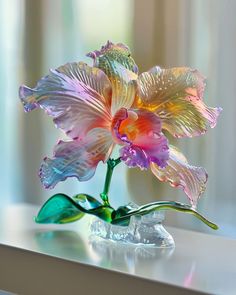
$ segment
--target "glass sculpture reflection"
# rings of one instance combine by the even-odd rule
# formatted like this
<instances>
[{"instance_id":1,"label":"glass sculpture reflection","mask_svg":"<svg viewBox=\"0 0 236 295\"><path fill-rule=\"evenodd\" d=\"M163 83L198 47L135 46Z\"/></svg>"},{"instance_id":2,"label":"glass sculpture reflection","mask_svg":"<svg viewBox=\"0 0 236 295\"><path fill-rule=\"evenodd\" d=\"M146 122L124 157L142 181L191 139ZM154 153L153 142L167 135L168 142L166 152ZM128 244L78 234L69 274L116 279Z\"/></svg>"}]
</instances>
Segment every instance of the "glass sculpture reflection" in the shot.
<instances>
[{"instance_id":1,"label":"glass sculpture reflection","mask_svg":"<svg viewBox=\"0 0 236 295\"><path fill-rule=\"evenodd\" d=\"M155 66L146 72L138 74L138 69L128 47L122 43L114 44L108 41L100 50L96 50L87 54L93 61L92 67L83 62L68 63L54 70L38 81L36 87L32 89L24 85L20 87L19 94L26 113L40 107L52 118L56 126L64 131L68 137L67 141L60 140L55 146L53 157L44 159L39 172L40 179L44 187L49 189L54 187L58 182L63 181L70 177L75 177L80 181L86 181L94 176L98 164L101 160L108 166L103 190L100 194L101 202L92 196L85 194L79 194L73 197L62 194L57 194L51 197L42 207L35 220L39 223L66 223L78 220L86 214L92 214L109 223L127 227L132 216L142 216L158 210L174 210L192 214L213 229L217 229L217 225L213 224L196 211L197 202L206 188L207 174L204 168L191 166L183 154L174 146L170 144L163 131L169 132L175 138L191 137L205 134L208 127L214 128L222 108L212 108L205 105L203 99L205 84L205 79L198 71L185 67L165 69ZM150 170L160 181L167 182L174 187L181 188L187 196L190 204L184 204L173 201L163 201L146 204L138 207L127 205L114 209L109 201L109 189L114 168L121 163L131 168L137 167L143 170ZM120 155L116 160L111 156L116 144L120 147L119 151Z\"/></svg>"}]
</instances>

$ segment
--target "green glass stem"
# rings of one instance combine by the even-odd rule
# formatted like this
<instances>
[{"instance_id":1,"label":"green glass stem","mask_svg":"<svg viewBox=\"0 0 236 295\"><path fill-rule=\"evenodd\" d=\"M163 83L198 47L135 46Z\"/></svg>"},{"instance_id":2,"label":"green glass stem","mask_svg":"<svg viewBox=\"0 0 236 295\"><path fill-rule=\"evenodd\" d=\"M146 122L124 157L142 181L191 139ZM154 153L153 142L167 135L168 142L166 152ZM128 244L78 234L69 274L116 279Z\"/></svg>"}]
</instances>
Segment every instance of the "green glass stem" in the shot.
<instances>
[{"instance_id":1,"label":"green glass stem","mask_svg":"<svg viewBox=\"0 0 236 295\"><path fill-rule=\"evenodd\" d=\"M121 162L121 159L119 158L115 159L109 159L107 162L107 170L106 175L103 192L100 195L101 199L102 199L105 206L110 206L109 199L108 195L109 191L114 168Z\"/></svg>"}]
</instances>

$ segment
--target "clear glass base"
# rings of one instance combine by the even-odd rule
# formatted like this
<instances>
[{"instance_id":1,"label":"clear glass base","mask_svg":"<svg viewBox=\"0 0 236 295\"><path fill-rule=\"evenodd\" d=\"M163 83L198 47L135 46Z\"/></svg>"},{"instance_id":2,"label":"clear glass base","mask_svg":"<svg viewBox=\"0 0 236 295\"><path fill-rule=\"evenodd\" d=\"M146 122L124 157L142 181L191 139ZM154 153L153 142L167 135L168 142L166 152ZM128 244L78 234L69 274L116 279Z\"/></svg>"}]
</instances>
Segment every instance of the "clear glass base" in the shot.
<instances>
[{"instance_id":1,"label":"clear glass base","mask_svg":"<svg viewBox=\"0 0 236 295\"><path fill-rule=\"evenodd\" d=\"M103 221L100 219L95 219L90 226L91 234L107 240L138 245L149 246L160 248L173 248L175 245L173 238L165 229L162 224L162 222L164 219L165 215L164 211L155 211L151 213L143 216L133 216L131 217L129 226L125 226L113 225Z\"/></svg>"}]
</instances>

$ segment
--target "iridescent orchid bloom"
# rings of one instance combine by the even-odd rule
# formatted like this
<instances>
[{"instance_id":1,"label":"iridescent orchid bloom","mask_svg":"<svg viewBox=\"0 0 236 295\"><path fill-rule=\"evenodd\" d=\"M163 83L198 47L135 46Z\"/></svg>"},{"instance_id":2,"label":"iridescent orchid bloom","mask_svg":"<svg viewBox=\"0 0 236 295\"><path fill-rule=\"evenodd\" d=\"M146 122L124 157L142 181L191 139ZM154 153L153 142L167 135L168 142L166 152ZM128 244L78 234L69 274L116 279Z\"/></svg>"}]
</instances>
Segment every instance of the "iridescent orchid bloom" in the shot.
<instances>
[{"instance_id":1,"label":"iridescent orchid bloom","mask_svg":"<svg viewBox=\"0 0 236 295\"><path fill-rule=\"evenodd\" d=\"M197 136L205 133L208 127L214 128L222 108L211 108L206 106L202 100L205 84L203 76L197 71L186 67L165 69L156 66L148 71L138 75L138 68L131 56L129 48L123 44L115 44L108 42L101 50L92 52L87 55L93 59L94 65L90 66L82 62L68 63L50 72L50 74L42 78L33 89L24 86L20 86L20 97L27 112L39 107L45 110L48 115L52 117L56 126L64 131L70 139L66 141L59 141L54 150L54 158L45 158L40 169L40 177L43 184L46 188L53 188L58 182L70 177L75 177L80 181L88 181L94 174L99 161L107 162L116 144L120 146L120 159L129 167L138 167L142 169L150 169L160 181L169 182L172 186L182 188L188 197L192 206L195 207L200 196L205 189L207 180L207 174L204 168L191 166L181 152L169 143L162 131L166 130L176 138Z\"/></svg>"}]
</instances>

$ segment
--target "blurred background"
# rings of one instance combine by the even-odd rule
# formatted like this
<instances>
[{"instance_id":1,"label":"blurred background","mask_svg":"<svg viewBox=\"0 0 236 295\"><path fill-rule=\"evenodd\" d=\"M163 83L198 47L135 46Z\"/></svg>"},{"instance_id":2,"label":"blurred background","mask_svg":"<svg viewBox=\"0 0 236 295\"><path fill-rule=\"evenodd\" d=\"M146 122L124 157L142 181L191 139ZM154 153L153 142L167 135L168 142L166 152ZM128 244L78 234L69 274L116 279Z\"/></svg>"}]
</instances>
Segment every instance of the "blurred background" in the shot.
<instances>
[{"instance_id":1,"label":"blurred background","mask_svg":"<svg viewBox=\"0 0 236 295\"><path fill-rule=\"evenodd\" d=\"M0 116L0 183L1 193L0 206L10 203L25 202L41 205L48 197L57 192L64 192L70 195L80 192L86 192L97 196L102 189L105 173L105 165L100 164L94 178L84 184L72 179L58 185L54 189L48 192L41 187L37 172L44 155L51 156L54 144L63 134L54 127L51 119L41 111L34 111L26 115L18 98L18 88L21 83L32 87L40 77L48 73L48 68L55 68L69 61L91 61L84 56L89 51L100 48L107 40L126 43L131 49L141 72L147 70L155 64L163 67L186 66L199 69L208 79L205 100L208 105L223 107L224 111L219 119L217 127L211 130L204 136L192 139L180 139L175 142L181 149L191 164L205 167L209 173L208 188L199 203L199 210L221 226L219 231L210 230L191 216L171 212L167 213L166 224L236 238L235 196L236 188L235 172L236 162L236 138L235 134L236 122L236 20L235 16L236 4L235 0L148 0L95 0L40 0L36 1L26 0L0 0ZM110 195L112 203L116 206L132 201L140 204L159 199L165 199L187 201L183 192L160 182L149 173L127 168L121 164L115 171Z\"/></svg>"}]
</instances>

